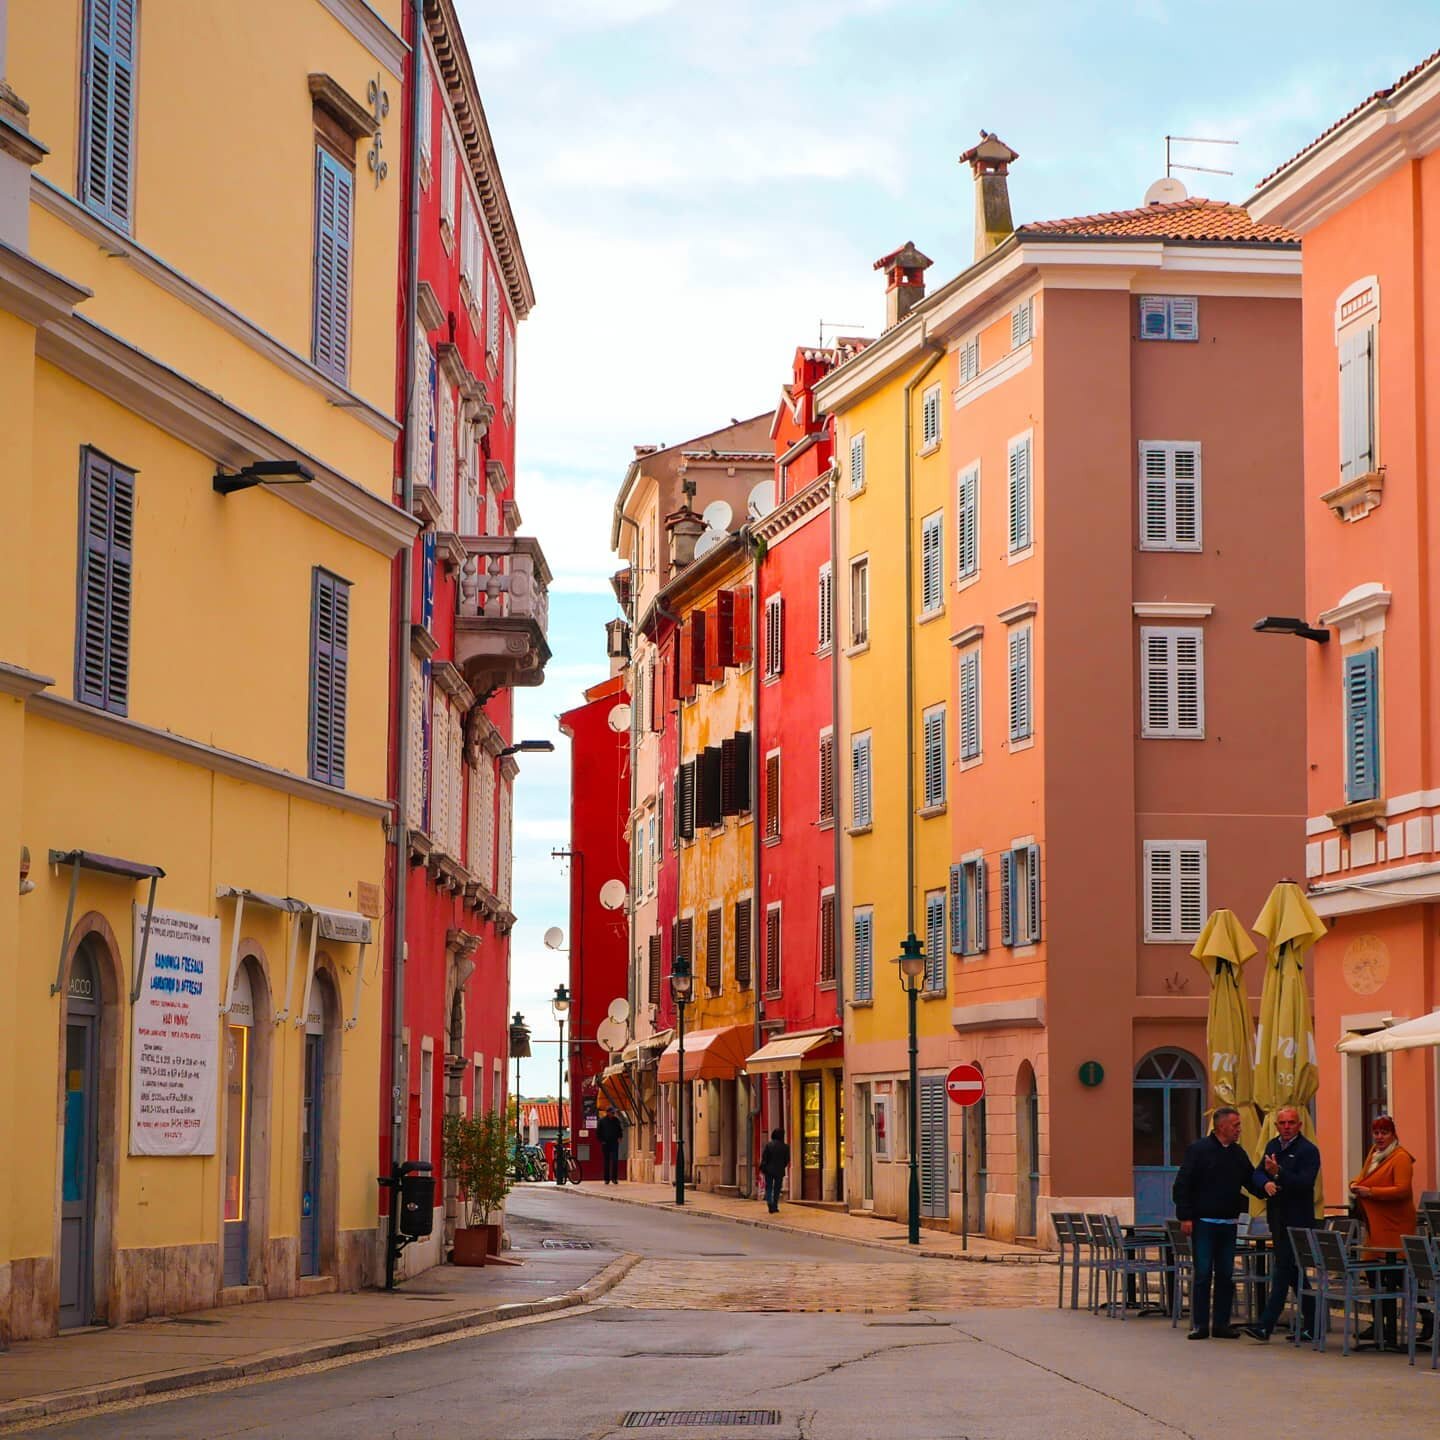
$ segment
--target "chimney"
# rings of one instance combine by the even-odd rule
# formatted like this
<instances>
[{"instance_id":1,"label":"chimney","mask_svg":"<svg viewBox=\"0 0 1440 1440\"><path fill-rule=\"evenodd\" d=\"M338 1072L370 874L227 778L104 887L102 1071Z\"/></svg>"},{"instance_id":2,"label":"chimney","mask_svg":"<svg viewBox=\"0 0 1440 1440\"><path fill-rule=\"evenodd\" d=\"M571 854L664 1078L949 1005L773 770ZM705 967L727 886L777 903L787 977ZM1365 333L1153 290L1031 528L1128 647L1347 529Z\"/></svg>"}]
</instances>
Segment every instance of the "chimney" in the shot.
<instances>
[{"instance_id":1,"label":"chimney","mask_svg":"<svg viewBox=\"0 0 1440 1440\"><path fill-rule=\"evenodd\" d=\"M683 499L681 508L667 516L665 522L669 534L670 568L672 576L687 568L694 560L697 543L708 527L702 517L694 512L690 503L696 488L695 481L685 478L682 482Z\"/></svg>"},{"instance_id":2,"label":"chimney","mask_svg":"<svg viewBox=\"0 0 1440 1440\"><path fill-rule=\"evenodd\" d=\"M924 272L933 262L916 248L912 241L907 241L903 246L876 261L873 268L885 271L887 282L887 300L886 329L892 327L907 316L910 311L924 296Z\"/></svg>"},{"instance_id":3,"label":"chimney","mask_svg":"<svg viewBox=\"0 0 1440 1440\"><path fill-rule=\"evenodd\" d=\"M970 164L975 180L975 241L974 260L978 261L995 249L1014 232L1007 178L1009 164L1020 156L995 135L982 130L980 142L959 157L961 162Z\"/></svg>"}]
</instances>

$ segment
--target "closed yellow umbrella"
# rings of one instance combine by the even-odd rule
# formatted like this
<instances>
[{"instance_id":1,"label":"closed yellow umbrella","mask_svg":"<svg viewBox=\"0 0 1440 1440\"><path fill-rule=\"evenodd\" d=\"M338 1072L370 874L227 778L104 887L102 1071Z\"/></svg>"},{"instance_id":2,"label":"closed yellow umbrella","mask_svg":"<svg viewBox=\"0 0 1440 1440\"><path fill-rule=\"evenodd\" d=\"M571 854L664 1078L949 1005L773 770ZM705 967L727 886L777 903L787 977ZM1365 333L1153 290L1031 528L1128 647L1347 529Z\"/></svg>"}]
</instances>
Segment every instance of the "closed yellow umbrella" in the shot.
<instances>
[{"instance_id":1,"label":"closed yellow umbrella","mask_svg":"<svg viewBox=\"0 0 1440 1440\"><path fill-rule=\"evenodd\" d=\"M1261 1147L1277 1134L1274 1115L1281 1107L1292 1106L1299 1111L1304 1135L1315 1139L1309 1106L1319 1086L1310 1007L1304 980L1304 955L1326 934L1324 925L1297 884L1283 880L1273 888L1253 928L1267 940L1267 958L1256 1043L1254 1098L1264 1115L1260 1138ZM1317 1208L1323 1190L1317 1181Z\"/></svg>"},{"instance_id":2,"label":"closed yellow umbrella","mask_svg":"<svg viewBox=\"0 0 1440 1440\"><path fill-rule=\"evenodd\" d=\"M1256 953L1256 948L1233 911L1219 908L1211 914L1192 952L1211 978L1207 1027L1207 1063L1210 1085L1210 1112L1223 1105L1236 1107L1241 1117L1241 1143L1253 1157L1260 1129L1253 1101L1253 1060L1251 1023L1242 976L1243 967Z\"/></svg>"}]
</instances>

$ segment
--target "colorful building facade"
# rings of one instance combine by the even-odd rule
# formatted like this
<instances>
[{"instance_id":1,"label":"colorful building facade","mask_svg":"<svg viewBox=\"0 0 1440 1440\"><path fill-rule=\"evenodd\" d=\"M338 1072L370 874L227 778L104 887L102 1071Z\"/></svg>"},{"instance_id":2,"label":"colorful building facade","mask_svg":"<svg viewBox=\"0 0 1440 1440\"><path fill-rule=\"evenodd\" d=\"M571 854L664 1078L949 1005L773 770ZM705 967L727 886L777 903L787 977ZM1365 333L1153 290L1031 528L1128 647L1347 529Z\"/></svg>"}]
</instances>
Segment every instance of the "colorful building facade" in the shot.
<instances>
[{"instance_id":1,"label":"colorful building facade","mask_svg":"<svg viewBox=\"0 0 1440 1440\"><path fill-rule=\"evenodd\" d=\"M1424 358L1438 311L1424 281L1438 261L1434 230L1440 200L1440 58L1433 56L1361 104L1263 182L1247 205L1259 223L1283 225L1303 236L1304 443L1306 582L1303 609L1293 613L1270 599L1255 613L1309 619L1329 641L1311 646L1289 636L1270 636L1272 646L1303 648L1307 664L1308 774L1305 868L1312 903L1331 928L1312 954L1319 1089L1316 1102L1328 1205L1347 1203L1346 1183L1361 1167L1375 1114L1393 1113L1402 1143L1416 1158L1416 1190L1436 1188L1440 1148L1440 1076L1434 1048L1390 1049L1384 1037L1391 1024L1440 1009L1433 959L1440 867L1437 863L1433 656L1436 619L1429 512L1435 494L1429 440L1440 397ZM1366 1042L1350 1054L1336 1049L1349 1036Z\"/></svg>"},{"instance_id":2,"label":"colorful building facade","mask_svg":"<svg viewBox=\"0 0 1440 1440\"><path fill-rule=\"evenodd\" d=\"M0 1013L0 1136L11 1158L0 1208L0 1329L16 1338L242 1300L360 1287L373 1281L381 1002L377 951L385 905L386 705L391 564L416 527L392 502L395 393L394 294L402 189L366 164L397 128L376 98L401 98L399 0L355 16L341 7L196 3L185 15L128 0L68 0L45 8L0 4L0 355L7 507L0 557L8 601L0 621L0 826L22 882L0 902L5 998ZM213 101L214 70L193 63L197 25L226 60L233 92L267 97L240 128ZM233 218L237 190L265 220L265 245Z\"/></svg>"}]
</instances>

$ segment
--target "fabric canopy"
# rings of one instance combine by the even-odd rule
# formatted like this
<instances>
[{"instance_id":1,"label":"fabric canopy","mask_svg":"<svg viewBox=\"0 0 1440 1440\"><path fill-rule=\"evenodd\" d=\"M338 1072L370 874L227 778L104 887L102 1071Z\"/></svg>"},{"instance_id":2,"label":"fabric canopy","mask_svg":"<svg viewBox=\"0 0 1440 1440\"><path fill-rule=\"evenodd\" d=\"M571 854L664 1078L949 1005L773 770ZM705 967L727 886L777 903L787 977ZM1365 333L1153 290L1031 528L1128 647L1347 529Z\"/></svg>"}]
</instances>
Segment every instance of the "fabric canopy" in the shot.
<instances>
[{"instance_id":1,"label":"fabric canopy","mask_svg":"<svg viewBox=\"0 0 1440 1440\"><path fill-rule=\"evenodd\" d=\"M803 1063L841 1059L840 1031L834 1026L776 1035L744 1061L745 1069L750 1072L770 1072L793 1071L800 1069Z\"/></svg>"},{"instance_id":2,"label":"fabric canopy","mask_svg":"<svg viewBox=\"0 0 1440 1440\"><path fill-rule=\"evenodd\" d=\"M1213 912L1191 954L1206 969L1211 981L1207 1026L1211 1111L1223 1105L1238 1109L1241 1119L1241 1141L1248 1153L1255 1154L1259 1127L1253 1103L1253 1050L1249 1009L1241 974L1243 965L1256 954L1256 948L1233 911L1219 908Z\"/></svg>"},{"instance_id":3,"label":"fabric canopy","mask_svg":"<svg viewBox=\"0 0 1440 1440\"><path fill-rule=\"evenodd\" d=\"M1337 1049L1344 1054L1372 1054L1419 1048L1440 1047L1440 1009L1428 1014L1373 1032L1348 1036L1337 1044Z\"/></svg>"},{"instance_id":4,"label":"fabric canopy","mask_svg":"<svg viewBox=\"0 0 1440 1440\"><path fill-rule=\"evenodd\" d=\"M753 1034L752 1027L745 1024L687 1033L684 1038L685 1063L684 1068L686 1081L735 1079L744 1068ZM673 1084L679 1082L679 1036L660 1055L657 1073L658 1084Z\"/></svg>"}]
</instances>

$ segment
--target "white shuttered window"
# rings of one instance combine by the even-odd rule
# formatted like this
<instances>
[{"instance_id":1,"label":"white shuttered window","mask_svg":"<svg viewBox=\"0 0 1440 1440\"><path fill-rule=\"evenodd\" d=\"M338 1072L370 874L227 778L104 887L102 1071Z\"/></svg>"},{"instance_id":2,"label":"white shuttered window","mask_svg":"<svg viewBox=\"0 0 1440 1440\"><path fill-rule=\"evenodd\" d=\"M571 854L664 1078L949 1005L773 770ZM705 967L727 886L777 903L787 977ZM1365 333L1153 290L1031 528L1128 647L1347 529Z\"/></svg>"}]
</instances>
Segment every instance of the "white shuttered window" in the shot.
<instances>
[{"instance_id":1,"label":"white shuttered window","mask_svg":"<svg viewBox=\"0 0 1440 1440\"><path fill-rule=\"evenodd\" d=\"M1201 448L1199 442L1167 442L1141 441L1140 446L1140 532L1142 549L1198 551L1201 547Z\"/></svg>"},{"instance_id":2,"label":"white shuttered window","mask_svg":"<svg viewBox=\"0 0 1440 1440\"><path fill-rule=\"evenodd\" d=\"M957 580L964 580L978 573L978 514L980 467L976 463L960 473L957 483Z\"/></svg>"},{"instance_id":3,"label":"white shuttered window","mask_svg":"<svg viewBox=\"0 0 1440 1440\"><path fill-rule=\"evenodd\" d=\"M1011 742L1027 739L1033 735L1033 705L1032 626L1024 625L1012 629L1009 635L1009 729Z\"/></svg>"},{"instance_id":4,"label":"white shuttered window","mask_svg":"<svg viewBox=\"0 0 1440 1440\"><path fill-rule=\"evenodd\" d=\"M926 808L943 804L946 798L946 707L941 705L925 710L923 717L923 803Z\"/></svg>"},{"instance_id":5,"label":"white shuttered window","mask_svg":"<svg viewBox=\"0 0 1440 1440\"><path fill-rule=\"evenodd\" d=\"M927 390L922 397L922 448L927 450L939 444L940 437L941 415L941 387L937 385Z\"/></svg>"},{"instance_id":6,"label":"white shuttered window","mask_svg":"<svg viewBox=\"0 0 1440 1440\"><path fill-rule=\"evenodd\" d=\"M833 573L831 564L827 563L818 570L817 589L817 648L822 651L830 648L833 638Z\"/></svg>"},{"instance_id":7,"label":"white shuttered window","mask_svg":"<svg viewBox=\"0 0 1440 1440\"><path fill-rule=\"evenodd\" d=\"M1193 944L1199 936L1208 912L1206 841L1145 841L1144 846L1144 872L1145 941Z\"/></svg>"},{"instance_id":8,"label":"white shuttered window","mask_svg":"<svg viewBox=\"0 0 1440 1440\"><path fill-rule=\"evenodd\" d=\"M425 706L425 687L423 664L419 657L412 655L410 661L408 706L409 712L408 720L409 728L407 765L408 769L407 823L413 829L422 830L425 798L425 742L424 728Z\"/></svg>"},{"instance_id":9,"label":"white shuttered window","mask_svg":"<svg viewBox=\"0 0 1440 1440\"><path fill-rule=\"evenodd\" d=\"M856 1002L873 1000L873 911L869 906L855 909L853 916L853 955L852 998Z\"/></svg>"},{"instance_id":10,"label":"white shuttered window","mask_svg":"<svg viewBox=\"0 0 1440 1440\"><path fill-rule=\"evenodd\" d=\"M1341 483L1367 475L1375 470L1374 403L1374 373L1375 327L1367 327L1358 333L1349 335L1340 344L1340 363Z\"/></svg>"},{"instance_id":11,"label":"white shuttered window","mask_svg":"<svg viewBox=\"0 0 1440 1440\"><path fill-rule=\"evenodd\" d=\"M1031 441L1029 435L1010 441L1008 455L1009 531L1009 550L1011 554L1027 549L1032 545L1032 464Z\"/></svg>"},{"instance_id":12,"label":"white shuttered window","mask_svg":"<svg viewBox=\"0 0 1440 1440\"><path fill-rule=\"evenodd\" d=\"M1203 631L1197 628L1141 627L1141 734L1148 738L1204 738L1203 659Z\"/></svg>"},{"instance_id":13,"label":"white shuttered window","mask_svg":"<svg viewBox=\"0 0 1440 1440\"><path fill-rule=\"evenodd\" d=\"M981 707L980 698L981 676L981 649L977 646L961 654L959 662L959 701L960 757L962 763L978 759L981 754Z\"/></svg>"},{"instance_id":14,"label":"white shuttered window","mask_svg":"<svg viewBox=\"0 0 1440 1440\"><path fill-rule=\"evenodd\" d=\"M943 513L938 511L922 520L922 614L932 614L943 607Z\"/></svg>"},{"instance_id":15,"label":"white shuttered window","mask_svg":"<svg viewBox=\"0 0 1440 1440\"><path fill-rule=\"evenodd\" d=\"M868 557L861 557L851 561L850 572L850 643L852 647L868 644L869 638L868 609Z\"/></svg>"},{"instance_id":16,"label":"white shuttered window","mask_svg":"<svg viewBox=\"0 0 1440 1440\"><path fill-rule=\"evenodd\" d=\"M873 823L872 792L871 738L869 731L852 737L852 803L851 824L853 828L867 828Z\"/></svg>"},{"instance_id":17,"label":"white shuttered window","mask_svg":"<svg viewBox=\"0 0 1440 1440\"><path fill-rule=\"evenodd\" d=\"M866 477L866 444L864 433L852 437L850 447L850 471L849 488L851 494L864 489Z\"/></svg>"}]
</instances>

